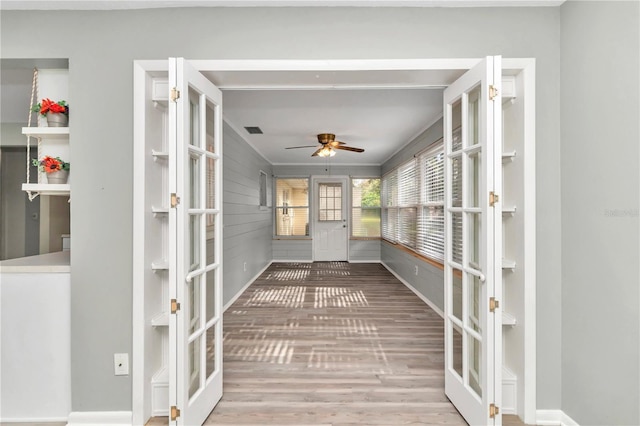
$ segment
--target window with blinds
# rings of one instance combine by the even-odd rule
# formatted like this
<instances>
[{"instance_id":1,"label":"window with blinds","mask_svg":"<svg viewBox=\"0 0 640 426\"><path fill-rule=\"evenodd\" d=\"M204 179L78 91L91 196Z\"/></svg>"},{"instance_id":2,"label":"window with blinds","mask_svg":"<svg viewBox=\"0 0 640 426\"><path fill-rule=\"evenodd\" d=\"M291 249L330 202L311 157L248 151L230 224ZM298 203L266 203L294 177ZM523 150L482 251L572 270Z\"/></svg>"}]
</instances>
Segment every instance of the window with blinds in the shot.
<instances>
[{"instance_id":1,"label":"window with blinds","mask_svg":"<svg viewBox=\"0 0 640 426\"><path fill-rule=\"evenodd\" d=\"M388 241L401 244L425 256L443 262L444 254L444 164L443 141L439 140L414 158L383 176L381 184L382 202L382 237Z\"/></svg>"},{"instance_id":2,"label":"window with blinds","mask_svg":"<svg viewBox=\"0 0 640 426\"><path fill-rule=\"evenodd\" d=\"M278 178L275 185L276 189L275 224L275 236L309 236L309 198L308 193L309 183L309 179L305 178L284 179Z\"/></svg>"},{"instance_id":3,"label":"window with blinds","mask_svg":"<svg viewBox=\"0 0 640 426\"><path fill-rule=\"evenodd\" d=\"M382 235L384 239L394 243L397 241L397 192L398 188L397 181L397 170L393 170L393 171L383 176L381 186L381 195L383 208L382 213Z\"/></svg>"},{"instance_id":4,"label":"window with blinds","mask_svg":"<svg viewBox=\"0 0 640 426\"><path fill-rule=\"evenodd\" d=\"M377 178L369 179L352 179L352 193L351 236L359 238L375 237L376 238L380 237L381 231L381 180Z\"/></svg>"},{"instance_id":5,"label":"window with blinds","mask_svg":"<svg viewBox=\"0 0 640 426\"><path fill-rule=\"evenodd\" d=\"M416 160L414 159L398 167L398 223L397 230L398 234L397 239L399 243L411 248L415 248L417 239L417 197L418 193L417 189Z\"/></svg>"},{"instance_id":6,"label":"window with blinds","mask_svg":"<svg viewBox=\"0 0 640 426\"><path fill-rule=\"evenodd\" d=\"M420 194L419 200L418 237L416 251L428 257L443 261L444 245L444 159L443 144L439 141L417 157Z\"/></svg>"}]
</instances>

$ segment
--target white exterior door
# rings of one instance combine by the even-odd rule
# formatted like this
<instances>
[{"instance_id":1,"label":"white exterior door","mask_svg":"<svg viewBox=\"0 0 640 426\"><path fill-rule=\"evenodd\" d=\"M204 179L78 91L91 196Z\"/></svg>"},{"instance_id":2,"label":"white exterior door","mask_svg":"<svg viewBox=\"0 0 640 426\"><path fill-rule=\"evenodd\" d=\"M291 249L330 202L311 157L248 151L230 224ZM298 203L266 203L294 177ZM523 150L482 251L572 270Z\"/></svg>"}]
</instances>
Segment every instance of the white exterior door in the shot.
<instances>
[{"instance_id":1,"label":"white exterior door","mask_svg":"<svg viewBox=\"0 0 640 426\"><path fill-rule=\"evenodd\" d=\"M314 192L313 205L313 245L314 261L346 261L348 256L348 243L347 184L347 178L312 178Z\"/></svg>"},{"instance_id":2,"label":"white exterior door","mask_svg":"<svg viewBox=\"0 0 640 426\"><path fill-rule=\"evenodd\" d=\"M169 184L172 195L172 208L170 212L170 271L176 271L170 278L169 294L172 301L172 314L170 320L169 381L170 425L201 425L222 396L222 140L222 94L213 84L181 58L169 58L169 87L173 88L169 102L170 174Z\"/></svg>"},{"instance_id":3,"label":"white exterior door","mask_svg":"<svg viewBox=\"0 0 640 426\"><path fill-rule=\"evenodd\" d=\"M502 342L501 313L493 302L501 299L502 282L501 263L501 209L493 207L497 200L493 193L501 187L501 57L486 58L451 85L444 91L445 195L445 393L470 425L501 425L501 416L498 409L501 401Z\"/></svg>"}]
</instances>

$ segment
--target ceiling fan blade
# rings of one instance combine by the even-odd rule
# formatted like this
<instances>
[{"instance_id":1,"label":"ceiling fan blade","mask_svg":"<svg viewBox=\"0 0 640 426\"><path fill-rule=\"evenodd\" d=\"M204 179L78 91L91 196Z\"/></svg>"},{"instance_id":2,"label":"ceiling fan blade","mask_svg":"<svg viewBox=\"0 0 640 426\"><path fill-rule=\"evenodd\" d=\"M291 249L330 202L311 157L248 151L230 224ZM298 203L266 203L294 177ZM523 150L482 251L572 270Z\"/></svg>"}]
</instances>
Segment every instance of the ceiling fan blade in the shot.
<instances>
[{"instance_id":1,"label":"ceiling fan blade","mask_svg":"<svg viewBox=\"0 0 640 426\"><path fill-rule=\"evenodd\" d=\"M339 146L335 146L332 148L339 150L344 150L361 153L362 152L364 152L364 150L365 149L346 146L337 145Z\"/></svg>"},{"instance_id":2,"label":"ceiling fan blade","mask_svg":"<svg viewBox=\"0 0 640 426\"><path fill-rule=\"evenodd\" d=\"M317 147L317 145L313 145L311 146L301 146L289 147L284 148L286 149L295 149L302 148Z\"/></svg>"},{"instance_id":3,"label":"ceiling fan blade","mask_svg":"<svg viewBox=\"0 0 640 426\"><path fill-rule=\"evenodd\" d=\"M345 145L346 143L339 141L333 141L328 144L328 145L332 147L335 147L341 145Z\"/></svg>"},{"instance_id":4,"label":"ceiling fan blade","mask_svg":"<svg viewBox=\"0 0 640 426\"><path fill-rule=\"evenodd\" d=\"M313 157L314 156L318 156L319 152L323 150L324 148L324 146L321 147L314 152L311 156Z\"/></svg>"}]
</instances>

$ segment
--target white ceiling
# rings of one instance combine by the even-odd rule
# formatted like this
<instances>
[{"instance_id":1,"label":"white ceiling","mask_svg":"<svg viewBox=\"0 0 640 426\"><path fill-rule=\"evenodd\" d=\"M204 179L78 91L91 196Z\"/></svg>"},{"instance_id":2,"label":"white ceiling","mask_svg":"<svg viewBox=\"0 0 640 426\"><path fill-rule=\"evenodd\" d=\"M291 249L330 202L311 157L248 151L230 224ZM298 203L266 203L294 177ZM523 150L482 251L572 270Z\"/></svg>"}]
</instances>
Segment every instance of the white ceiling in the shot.
<instances>
[{"instance_id":1,"label":"white ceiling","mask_svg":"<svg viewBox=\"0 0 640 426\"><path fill-rule=\"evenodd\" d=\"M442 115L442 89L353 89L349 90L266 90L260 91L238 90L224 90L223 95L223 108L225 119L246 140L272 164L318 164L326 161L320 157L310 157L317 148L285 149L294 146L318 146L316 134L321 133L335 133L337 139L351 146L365 149L364 153L340 151L330 159L331 164L381 164ZM244 126L259 126L264 133L251 135L245 130Z\"/></svg>"},{"instance_id":2,"label":"white ceiling","mask_svg":"<svg viewBox=\"0 0 640 426\"><path fill-rule=\"evenodd\" d=\"M249 68L242 70L225 70L224 64L219 63L210 71L207 63L199 64L203 74L223 90L223 108L225 120L248 142L272 164L322 164L329 160L331 164L352 165L379 165L383 163L442 116L442 90L463 74L468 65L435 60L430 62L433 69L425 69L409 61L406 68L394 69L388 62L382 61L373 69L359 70L348 69L349 64L339 61L317 65L319 69L309 69L310 64L299 65L301 69L294 69L296 64L279 65L290 71L257 71ZM310 156L318 146L317 137L318 133L334 133L337 139L351 146L365 149L362 154L341 150L328 160ZM264 134L249 134L244 127L260 127ZM298 149L285 149L293 146L311 146ZM260 64L270 70L269 64Z\"/></svg>"}]
</instances>

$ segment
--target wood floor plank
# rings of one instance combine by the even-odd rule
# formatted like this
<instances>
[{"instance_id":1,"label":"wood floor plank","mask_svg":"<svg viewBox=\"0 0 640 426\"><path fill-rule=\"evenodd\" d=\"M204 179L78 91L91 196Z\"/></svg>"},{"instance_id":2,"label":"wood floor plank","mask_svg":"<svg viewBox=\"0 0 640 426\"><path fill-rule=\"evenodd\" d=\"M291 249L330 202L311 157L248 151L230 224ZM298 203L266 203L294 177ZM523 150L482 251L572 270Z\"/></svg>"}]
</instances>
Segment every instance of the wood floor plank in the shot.
<instances>
[{"instance_id":1,"label":"wood floor plank","mask_svg":"<svg viewBox=\"0 0 640 426\"><path fill-rule=\"evenodd\" d=\"M442 318L379 264L352 264L341 262L319 262L315 263L274 263L224 313L224 396L206 420L205 425L312 425L316 426L385 425L467 425L444 394L444 347ZM508 419L510 425L518 425L516 417Z\"/></svg>"}]
</instances>

